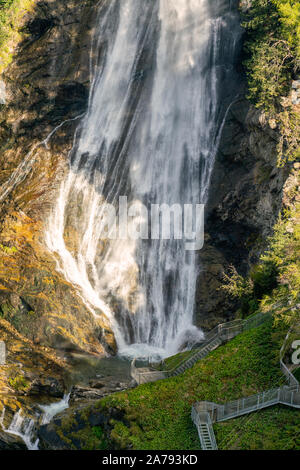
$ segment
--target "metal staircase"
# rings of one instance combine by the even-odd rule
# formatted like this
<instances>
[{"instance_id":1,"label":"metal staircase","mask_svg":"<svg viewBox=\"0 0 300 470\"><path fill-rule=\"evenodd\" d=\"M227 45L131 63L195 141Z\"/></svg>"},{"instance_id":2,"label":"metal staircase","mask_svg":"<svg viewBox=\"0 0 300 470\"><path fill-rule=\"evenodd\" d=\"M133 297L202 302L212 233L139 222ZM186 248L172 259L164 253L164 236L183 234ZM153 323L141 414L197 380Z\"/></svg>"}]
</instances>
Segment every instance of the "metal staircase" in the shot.
<instances>
[{"instance_id":1,"label":"metal staircase","mask_svg":"<svg viewBox=\"0 0 300 470\"><path fill-rule=\"evenodd\" d=\"M217 450L217 446L215 438L212 424L211 419L209 413L205 412L200 413L196 412L193 407L192 412L192 418L197 428L200 441L202 450Z\"/></svg>"},{"instance_id":2,"label":"metal staircase","mask_svg":"<svg viewBox=\"0 0 300 470\"><path fill-rule=\"evenodd\" d=\"M192 408L191 416L193 421L197 428L200 440L202 450L217 450L217 446L212 425L213 422L220 422L235 418L255 411L275 405L281 404L295 408L300 409L300 386L299 385L285 386L270 390L220 405L212 402L208 402L204 401L195 403Z\"/></svg>"},{"instance_id":3,"label":"metal staircase","mask_svg":"<svg viewBox=\"0 0 300 470\"><path fill-rule=\"evenodd\" d=\"M300 409L300 386L297 379L283 362L284 351L290 332L289 332L286 337L280 351L280 367L289 385L265 391L248 397L244 397L221 405L211 402L204 401L195 403L192 407L191 417L198 430L199 437L202 450L218 450L216 442L212 422L219 422L235 418L274 405L281 404L295 408ZM244 321L243 325L243 329L249 329L262 323L262 317L257 315Z\"/></svg>"},{"instance_id":4,"label":"metal staircase","mask_svg":"<svg viewBox=\"0 0 300 470\"><path fill-rule=\"evenodd\" d=\"M169 372L166 372L167 377L168 377L176 376L182 373L189 368L191 368L197 361L202 359L208 355L208 354L219 346L223 343L222 339L220 337L216 337L215 339L210 342L198 352L174 370Z\"/></svg>"},{"instance_id":5,"label":"metal staircase","mask_svg":"<svg viewBox=\"0 0 300 470\"><path fill-rule=\"evenodd\" d=\"M249 397L244 397L234 401L221 405L211 402L204 401L195 403L192 407L191 417L197 428L202 450L216 450L218 449L213 429L213 422L219 422L231 419L277 404L281 404L300 409L300 387L298 382L291 372L283 362L283 352L286 341L285 341L280 352L280 367L287 380L289 385L278 388L265 391ZM138 384L150 382L176 376L182 373L193 366L196 362L202 359L219 346L233 338L242 332L261 325L270 318L271 314L263 313L259 313L244 320L237 320L219 325L206 335L205 341L200 349L174 369L167 371L150 370L145 368L141 369L135 367L135 360L132 361L131 370L131 374Z\"/></svg>"},{"instance_id":6,"label":"metal staircase","mask_svg":"<svg viewBox=\"0 0 300 470\"><path fill-rule=\"evenodd\" d=\"M137 368L135 365L135 360L132 361L131 370L131 375L138 384L142 384L176 376L182 373L189 368L190 368L198 361L202 359L219 346L233 338L242 332L260 325L270 318L269 313L259 313L245 320L240 319L221 324L215 327L213 330L206 334L205 340L202 346L193 355L171 370L160 371L149 368Z\"/></svg>"}]
</instances>

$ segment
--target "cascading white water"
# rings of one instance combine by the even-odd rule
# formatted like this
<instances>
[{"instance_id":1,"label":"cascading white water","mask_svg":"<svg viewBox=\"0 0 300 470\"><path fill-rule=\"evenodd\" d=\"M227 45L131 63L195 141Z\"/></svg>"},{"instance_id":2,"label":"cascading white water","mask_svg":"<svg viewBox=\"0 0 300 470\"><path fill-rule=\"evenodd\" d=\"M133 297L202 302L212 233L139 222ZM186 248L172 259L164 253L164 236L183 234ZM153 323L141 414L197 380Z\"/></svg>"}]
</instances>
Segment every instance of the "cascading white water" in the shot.
<instances>
[{"instance_id":1,"label":"cascading white water","mask_svg":"<svg viewBox=\"0 0 300 470\"><path fill-rule=\"evenodd\" d=\"M226 110L236 94L234 66L241 32L235 3L227 0L111 0L101 6L91 57L93 82L90 94L88 111L78 130L70 157L70 172L61 186L56 204L51 214L46 234L46 241L50 250L57 255L58 267L69 281L77 286L82 297L95 315L99 309L108 319L114 331L120 353L133 356L156 354L163 357L174 353L192 337L196 341L202 334L193 324L197 268L196 252L186 252L184 240L134 240L128 239L102 240L102 227L105 210L104 201L117 205L120 196L127 196L130 202L149 204L198 204L207 202L211 174L218 145L218 141ZM138 217L131 219L130 225L139 225Z\"/></svg>"},{"instance_id":2,"label":"cascading white water","mask_svg":"<svg viewBox=\"0 0 300 470\"><path fill-rule=\"evenodd\" d=\"M34 419L22 415L22 409L20 409L15 413L11 422L8 428L4 427L5 407L3 407L0 417L0 425L4 432L20 437L24 442L28 450L39 450L39 440L36 436L36 423ZM45 425L51 422L55 416L69 407L70 393L66 393L60 401L47 405L39 405L39 407L42 411L41 415L37 414L37 423L39 420L41 425Z\"/></svg>"},{"instance_id":3,"label":"cascading white water","mask_svg":"<svg viewBox=\"0 0 300 470\"><path fill-rule=\"evenodd\" d=\"M38 450L39 439L34 438L34 429L35 423L33 419L22 416L22 409L15 413L13 418L7 430L4 426L4 422L5 408L3 408L2 413L0 419L0 424L3 430L8 433L19 437L23 440L28 450Z\"/></svg>"},{"instance_id":4,"label":"cascading white water","mask_svg":"<svg viewBox=\"0 0 300 470\"><path fill-rule=\"evenodd\" d=\"M69 406L70 393L64 395L64 396L60 401L52 403L48 405L39 405L39 406L43 412L41 420L41 425L44 425L50 423L55 416L68 408Z\"/></svg>"}]
</instances>

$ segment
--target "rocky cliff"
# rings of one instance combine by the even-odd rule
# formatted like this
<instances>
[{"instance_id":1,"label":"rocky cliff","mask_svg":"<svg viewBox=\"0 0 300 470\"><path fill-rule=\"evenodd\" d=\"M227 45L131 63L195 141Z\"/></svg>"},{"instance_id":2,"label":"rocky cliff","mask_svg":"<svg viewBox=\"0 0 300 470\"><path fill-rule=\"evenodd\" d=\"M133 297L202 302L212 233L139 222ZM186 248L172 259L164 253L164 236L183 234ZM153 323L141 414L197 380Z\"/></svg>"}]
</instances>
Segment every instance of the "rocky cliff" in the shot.
<instances>
[{"instance_id":1,"label":"rocky cliff","mask_svg":"<svg viewBox=\"0 0 300 470\"><path fill-rule=\"evenodd\" d=\"M116 353L114 337L104 316L94 317L77 292L56 269L56 261L45 248L44 237L45 224L60 183L68 167L68 159L79 118L86 110L90 84L91 45L94 26L101 5L104 13L107 1L42 0L35 3L33 11L25 16L22 28L22 39L15 51L12 63L1 77L0 90L0 340L4 340L8 348L7 365L0 368L0 402L7 407L6 424L10 422L14 412L29 405L35 396L62 397L66 385L64 379L69 370L67 352L82 351L99 356ZM230 107L224 127L212 177L209 199L206 209L205 244L199 255L199 274L195 309L197 325L207 329L233 316L237 304L220 288L223 282L223 275L231 264L242 274L246 274L262 252L284 202L285 186L291 166L277 167L278 128L242 96ZM0 432L0 448L23 448L23 443ZM46 449L49 428L62 425L59 417L50 427L42 429L41 438ZM96 420L89 423L90 427L109 424L100 413ZM88 389L80 392L85 398L96 391ZM65 444L58 435L57 448L65 448ZM84 427L77 412L75 426ZM102 394L110 393L113 389L103 386Z\"/></svg>"},{"instance_id":2,"label":"rocky cliff","mask_svg":"<svg viewBox=\"0 0 300 470\"><path fill-rule=\"evenodd\" d=\"M253 264L257 262L261 253L267 246L267 237L271 235L273 227L282 208L284 193L284 186L292 165L278 168L277 163L277 149L279 133L261 110L257 109L243 98L234 103L229 112L225 123L212 177L209 200L206 209L206 242L199 256L200 272L198 282L196 311L198 324L210 327L231 316L236 308L236 303L220 288L223 283L223 274L233 265L240 274L245 275Z\"/></svg>"},{"instance_id":3,"label":"rocky cliff","mask_svg":"<svg viewBox=\"0 0 300 470\"><path fill-rule=\"evenodd\" d=\"M95 318L74 290L56 270L56 262L44 248L43 237L45 220L61 179L66 169L68 153L71 149L78 118L86 110L90 81L89 68L93 27L98 11L98 2L89 0L80 3L71 1L63 2L50 0L37 2L33 12L29 14L22 29L23 39L16 50L13 61L2 77L6 90L5 104L0 105L0 175L1 187L0 294L1 316L8 321L20 332L35 343L57 348L86 350L91 353L103 354L114 351L114 341L104 317Z\"/></svg>"},{"instance_id":4,"label":"rocky cliff","mask_svg":"<svg viewBox=\"0 0 300 470\"><path fill-rule=\"evenodd\" d=\"M73 288L56 270L56 262L45 249L43 241L44 225L59 184L67 168L67 162L78 120L86 108L90 83L89 63L94 24L101 4L104 12L106 1L87 0L82 2L48 0L37 2L33 11L28 16L22 29L23 39L16 50L13 61L2 77L6 90L5 104L0 105L0 180L2 187L0 194L1 205L0 220L0 294L1 316L33 343L65 350L81 350L98 354L112 353L115 349L114 338L104 317L95 318ZM273 129L262 113L255 109L242 98L231 107L226 120L212 178L209 202L206 209L206 243L199 255L199 275L197 293L196 318L198 325L208 328L234 313L235 306L220 289L223 272L232 264L242 273L246 272L264 247L282 204L283 187L288 173L288 169L278 169L276 163L277 130Z\"/></svg>"},{"instance_id":5,"label":"rocky cliff","mask_svg":"<svg viewBox=\"0 0 300 470\"><path fill-rule=\"evenodd\" d=\"M6 366L0 366L0 402L5 408L5 425L10 424L14 412L21 408L25 410L31 408L35 396L45 396L46 403L52 397L61 397L65 390L69 367L62 356L74 351L83 351L99 356L104 356L115 351L114 338L106 321L99 311L99 317L95 318L75 290L56 269L56 261L45 249L43 237L45 220L61 179L67 167L68 155L71 148L78 118L86 109L90 83L89 69L91 44L94 23L97 17L98 2L90 0L80 2L48 0L36 2L33 11L24 16L21 34L23 38L15 50L12 62L1 77L0 114L0 339L5 341L7 351ZM3 432L0 428L0 448L24 448L24 443Z\"/></svg>"}]
</instances>

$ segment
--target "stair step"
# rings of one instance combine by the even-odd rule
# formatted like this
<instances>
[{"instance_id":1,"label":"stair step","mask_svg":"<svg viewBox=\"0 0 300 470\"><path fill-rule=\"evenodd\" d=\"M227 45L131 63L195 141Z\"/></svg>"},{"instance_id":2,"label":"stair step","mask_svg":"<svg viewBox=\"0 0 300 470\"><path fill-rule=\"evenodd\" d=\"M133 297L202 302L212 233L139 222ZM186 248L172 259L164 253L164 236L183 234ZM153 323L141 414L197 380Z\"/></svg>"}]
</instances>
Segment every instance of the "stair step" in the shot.
<instances>
[{"instance_id":1,"label":"stair step","mask_svg":"<svg viewBox=\"0 0 300 470\"><path fill-rule=\"evenodd\" d=\"M197 353L189 359L182 365L180 366L172 372L171 372L169 376L177 376L177 375L182 373L189 368L191 368L197 361L202 359L206 356L213 350L223 342L220 338L216 338L213 340L205 346Z\"/></svg>"}]
</instances>

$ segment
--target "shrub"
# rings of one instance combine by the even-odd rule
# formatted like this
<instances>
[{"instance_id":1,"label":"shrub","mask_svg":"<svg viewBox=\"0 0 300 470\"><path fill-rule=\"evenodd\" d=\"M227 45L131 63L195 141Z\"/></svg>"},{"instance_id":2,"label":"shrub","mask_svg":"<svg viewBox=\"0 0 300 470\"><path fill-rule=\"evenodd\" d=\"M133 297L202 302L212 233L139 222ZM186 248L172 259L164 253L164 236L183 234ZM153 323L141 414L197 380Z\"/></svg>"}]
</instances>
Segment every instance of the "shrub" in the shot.
<instances>
[{"instance_id":1,"label":"shrub","mask_svg":"<svg viewBox=\"0 0 300 470\"><path fill-rule=\"evenodd\" d=\"M234 267L231 267L229 273L224 275L224 285L221 287L228 292L230 296L239 299L242 313L247 314L252 313L259 308L263 308L270 309L278 303L285 305L291 312L293 307L299 301L300 283L300 204L297 204L289 210L286 210L275 226L273 236L269 238L269 247L261 256L260 263L253 267L248 276L244 277L238 274Z\"/></svg>"},{"instance_id":2,"label":"shrub","mask_svg":"<svg viewBox=\"0 0 300 470\"><path fill-rule=\"evenodd\" d=\"M34 0L0 0L0 73L10 63L12 56L12 43L18 42L20 39L18 28L25 11L29 10L34 2Z\"/></svg>"},{"instance_id":3,"label":"shrub","mask_svg":"<svg viewBox=\"0 0 300 470\"><path fill-rule=\"evenodd\" d=\"M253 268L250 273L250 277L252 281L253 289L253 294L255 299L260 300L266 295L270 294L273 290L278 284L277 278L279 273L276 265L272 260L258 265Z\"/></svg>"},{"instance_id":4,"label":"shrub","mask_svg":"<svg viewBox=\"0 0 300 470\"><path fill-rule=\"evenodd\" d=\"M281 136L278 146L278 162L280 166L288 161L294 161L300 158L300 113L293 108L292 103L283 104L282 98L290 92L292 78L295 78L300 67L300 0L253 0L250 8L244 15L243 25L246 30L245 52L246 56L244 63L248 77L248 97L256 106L264 109L275 121L280 131Z\"/></svg>"},{"instance_id":5,"label":"shrub","mask_svg":"<svg viewBox=\"0 0 300 470\"><path fill-rule=\"evenodd\" d=\"M29 383L25 378L23 375L18 375L13 378L9 378L8 382L9 384L14 390L19 391L23 391L29 388Z\"/></svg>"},{"instance_id":6,"label":"shrub","mask_svg":"<svg viewBox=\"0 0 300 470\"><path fill-rule=\"evenodd\" d=\"M299 68L300 54L300 0L253 0L251 7L245 15L243 24L247 33L245 48L247 56L245 64L249 80L249 97L257 106L261 106L268 110L273 110L278 103L277 98L285 94L289 89L290 80Z\"/></svg>"}]
</instances>

